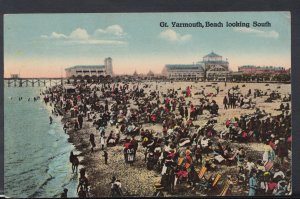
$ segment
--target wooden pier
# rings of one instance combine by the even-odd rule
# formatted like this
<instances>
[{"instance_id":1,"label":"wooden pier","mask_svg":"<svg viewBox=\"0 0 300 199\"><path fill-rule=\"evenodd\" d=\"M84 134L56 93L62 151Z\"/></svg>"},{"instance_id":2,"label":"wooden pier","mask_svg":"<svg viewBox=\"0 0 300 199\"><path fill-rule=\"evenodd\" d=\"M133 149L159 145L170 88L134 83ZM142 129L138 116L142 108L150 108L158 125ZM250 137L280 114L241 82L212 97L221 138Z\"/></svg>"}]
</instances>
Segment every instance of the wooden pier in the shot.
<instances>
[{"instance_id":1,"label":"wooden pier","mask_svg":"<svg viewBox=\"0 0 300 199\"><path fill-rule=\"evenodd\" d=\"M49 82L49 86L59 85L63 85L65 80L67 79L63 78L25 78L15 78L11 77L13 78L4 78L5 81L8 87L37 87L35 86L41 87L45 87Z\"/></svg>"}]
</instances>

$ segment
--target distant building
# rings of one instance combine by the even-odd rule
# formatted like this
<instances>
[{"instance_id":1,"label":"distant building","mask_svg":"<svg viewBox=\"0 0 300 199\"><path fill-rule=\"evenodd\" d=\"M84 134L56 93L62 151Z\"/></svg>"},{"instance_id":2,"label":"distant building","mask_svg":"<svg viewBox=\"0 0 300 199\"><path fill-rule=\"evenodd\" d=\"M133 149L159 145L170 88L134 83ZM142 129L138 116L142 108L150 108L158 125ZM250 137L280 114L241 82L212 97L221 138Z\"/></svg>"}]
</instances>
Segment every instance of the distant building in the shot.
<instances>
[{"instance_id":1,"label":"distant building","mask_svg":"<svg viewBox=\"0 0 300 199\"><path fill-rule=\"evenodd\" d=\"M11 78L18 79L19 78L19 74L11 74Z\"/></svg>"},{"instance_id":2,"label":"distant building","mask_svg":"<svg viewBox=\"0 0 300 199\"><path fill-rule=\"evenodd\" d=\"M154 77L155 76L153 72L150 70L149 71L147 74L148 77Z\"/></svg>"},{"instance_id":3,"label":"distant building","mask_svg":"<svg viewBox=\"0 0 300 199\"><path fill-rule=\"evenodd\" d=\"M257 74L288 74L289 71L287 70L283 67L265 66L259 66L249 65L246 65L238 67L238 71L243 73L244 74L254 75Z\"/></svg>"},{"instance_id":4,"label":"distant building","mask_svg":"<svg viewBox=\"0 0 300 199\"><path fill-rule=\"evenodd\" d=\"M104 65L78 65L70 67L65 69L66 75L67 78L76 77L90 77L109 76L113 76L112 65L112 59L109 57L104 60Z\"/></svg>"},{"instance_id":5,"label":"distant building","mask_svg":"<svg viewBox=\"0 0 300 199\"><path fill-rule=\"evenodd\" d=\"M170 79L184 79L189 78L196 79L200 79L204 78L204 72L203 65L201 64L166 64L162 72L162 76L163 75Z\"/></svg>"},{"instance_id":6,"label":"distant building","mask_svg":"<svg viewBox=\"0 0 300 199\"><path fill-rule=\"evenodd\" d=\"M135 70L133 74L133 76L138 76L138 74L136 70Z\"/></svg>"},{"instance_id":7,"label":"distant building","mask_svg":"<svg viewBox=\"0 0 300 199\"><path fill-rule=\"evenodd\" d=\"M112 58L110 57L106 58L105 57L104 63L106 74L106 75L113 76L112 62Z\"/></svg>"},{"instance_id":8,"label":"distant building","mask_svg":"<svg viewBox=\"0 0 300 199\"><path fill-rule=\"evenodd\" d=\"M173 79L189 78L198 79L203 79L205 78L211 80L224 80L229 76L230 76L229 64L227 60L223 60L221 56L213 52L203 57L202 61L200 61L195 64L167 64L164 68L162 74L168 78Z\"/></svg>"},{"instance_id":9,"label":"distant building","mask_svg":"<svg viewBox=\"0 0 300 199\"><path fill-rule=\"evenodd\" d=\"M229 62L222 59L222 56L219 55L213 52L211 52L211 53L203 57L203 59L201 63L203 63L205 71L205 75L206 79L211 80L225 80L229 77L231 72L229 69Z\"/></svg>"}]
</instances>

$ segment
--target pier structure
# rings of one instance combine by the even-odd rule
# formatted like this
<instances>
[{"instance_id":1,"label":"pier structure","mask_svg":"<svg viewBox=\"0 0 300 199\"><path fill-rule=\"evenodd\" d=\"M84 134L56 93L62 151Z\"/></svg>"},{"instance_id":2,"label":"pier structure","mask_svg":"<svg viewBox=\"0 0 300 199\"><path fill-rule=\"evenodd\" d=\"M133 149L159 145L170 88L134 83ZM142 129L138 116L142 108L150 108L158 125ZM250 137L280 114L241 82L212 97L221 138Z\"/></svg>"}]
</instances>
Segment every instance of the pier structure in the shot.
<instances>
[{"instance_id":1,"label":"pier structure","mask_svg":"<svg viewBox=\"0 0 300 199\"><path fill-rule=\"evenodd\" d=\"M34 87L38 86L39 87L43 86L45 87L48 82L50 86L55 85L63 85L66 80L65 78L44 78L46 77L38 78L24 78L16 77L18 78L13 77L9 78L4 78L8 87Z\"/></svg>"}]
</instances>

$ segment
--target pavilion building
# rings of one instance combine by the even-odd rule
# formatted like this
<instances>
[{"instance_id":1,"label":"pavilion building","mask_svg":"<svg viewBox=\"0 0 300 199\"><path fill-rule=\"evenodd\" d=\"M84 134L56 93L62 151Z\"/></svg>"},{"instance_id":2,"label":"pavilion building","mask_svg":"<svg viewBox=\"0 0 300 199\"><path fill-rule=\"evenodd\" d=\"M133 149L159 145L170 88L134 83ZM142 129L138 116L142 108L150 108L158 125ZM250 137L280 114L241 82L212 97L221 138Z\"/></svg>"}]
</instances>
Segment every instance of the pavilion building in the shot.
<instances>
[{"instance_id":1,"label":"pavilion building","mask_svg":"<svg viewBox=\"0 0 300 199\"><path fill-rule=\"evenodd\" d=\"M189 79L187 78L194 79L200 79L204 78L204 70L203 65L198 63L198 64L166 64L162 72L162 75L166 76L169 79Z\"/></svg>"},{"instance_id":2,"label":"pavilion building","mask_svg":"<svg viewBox=\"0 0 300 199\"><path fill-rule=\"evenodd\" d=\"M223 60L222 56L219 55L213 52L211 52L211 53L203 57L203 59L201 63L203 63L205 71L205 78L208 80L225 80L228 78L229 78L231 72L229 69L229 63L227 60Z\"/></svg>"},{"instance_id":3,"label":"pavilion building","mask_svg":"<svg viewBox=\"0 0 300 199\"><path fill-rule=\"evenodd\" d=\"M195 64L166 64L162 72L163 75L170 79L186 79L188 78L193 79L197 79L201 80L205 79L210 80L225 80L229 77L231 72L229 69L229 62L222 59L222 56L219 55L213 52L203 57L202 61L200 61Z\"/></svg>"},{"instance_id":4,"label":"pavilion building","mask_svg":"<svg viewBox=\"0 0 300 199\"><path fill-rule=\"evenodd\" d=\"M76 77L90 77L109 76L113 76L112 63L112 58L109 57L104 59L104 65L78 65L70 67L65 69L66 75L67 78Z\"/></svg>"}]
</instances>

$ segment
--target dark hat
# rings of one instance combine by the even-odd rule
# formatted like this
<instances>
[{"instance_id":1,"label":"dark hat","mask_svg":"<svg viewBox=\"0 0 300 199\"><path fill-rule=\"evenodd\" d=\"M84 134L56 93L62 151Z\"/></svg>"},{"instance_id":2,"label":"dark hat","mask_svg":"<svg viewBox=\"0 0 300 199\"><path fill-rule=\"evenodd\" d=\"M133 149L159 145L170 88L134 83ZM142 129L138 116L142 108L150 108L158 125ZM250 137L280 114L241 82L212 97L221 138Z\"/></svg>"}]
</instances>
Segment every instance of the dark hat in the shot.
<instances>
[{"instance_id":1,"label":"dark hat","mask_svg":"<svg viewBox=\"0 0 300 199\"><path fill-rule=\"evenodd\" d=\"M68 189L66 188L64 188L64 192L68 192Z\"/></svg>"}]
</instances>

